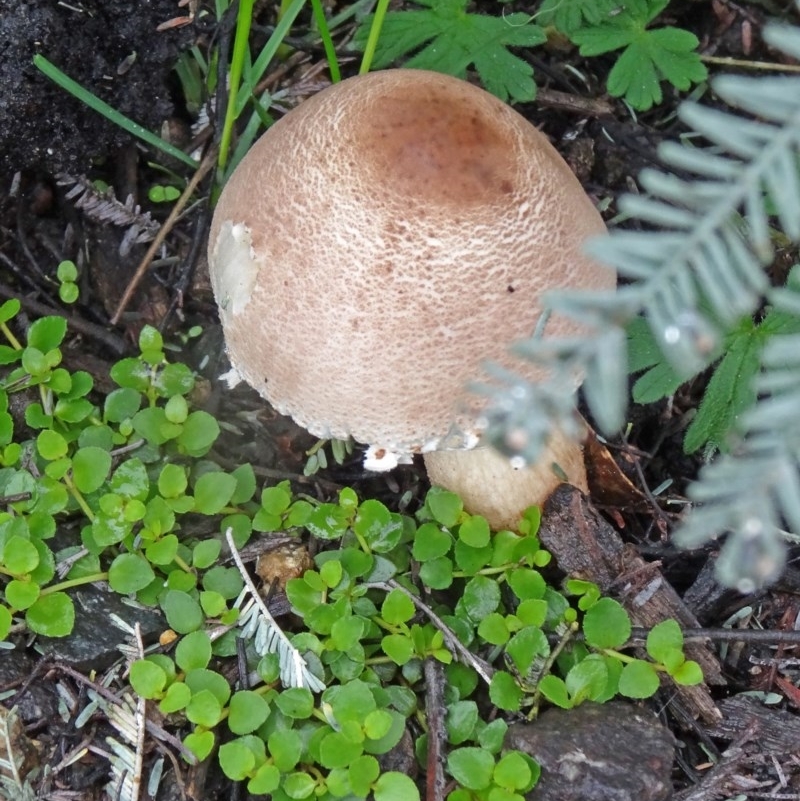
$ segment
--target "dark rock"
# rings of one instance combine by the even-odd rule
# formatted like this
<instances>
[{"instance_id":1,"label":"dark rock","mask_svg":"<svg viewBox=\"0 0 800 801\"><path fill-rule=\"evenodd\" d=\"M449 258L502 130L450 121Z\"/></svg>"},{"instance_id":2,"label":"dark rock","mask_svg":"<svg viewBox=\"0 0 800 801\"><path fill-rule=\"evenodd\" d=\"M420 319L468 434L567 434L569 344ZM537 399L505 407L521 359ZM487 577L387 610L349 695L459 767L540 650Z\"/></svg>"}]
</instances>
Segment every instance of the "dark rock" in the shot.
<instances>
[{"instance_id":1,"label":"dark rock","mask_svg":"<svg viewBox=\"0 0 800 801\"><path fill-rule=\"evenodd\" d=\"M52 660L62 662L82 672L101 671L108 667L121 656L118 646L124 643L130 644L131 638L110 620L113 613L132 627L139 622L144 642L153 641L166 626L166 622L159 611L127 603L122 595L95 586L89 586L70 593L75 605L75 625L71 634L63 638L39 637L34 645L42 654Z\"/></svg>"},{"instance_id":2,"label":"dark rock","mask_svg":"<svg viewBox=\"0 0 800 801\"><path fill-rule=\"evenodd\" d=\"M604 704L585 703L571 710L554 708L546 711L535 722L512 724L506 739L507 746L531 755L543 768L540 781L527 797L531 801L664 801L672 796L671 774L675 743L672 734L648 711L626 703L613 702Z\"/></svg>"},{"instance_id":3,"label":"dark rock","mask_svg":"<svg viewBox=\"0 0 800 801\"><path fill-rule=\"evenodd\" d=\"M3 700L7 707L17 707L21 718L26 725L35 721L53 719L58 713L58 700L54 683L42 680L42 674L36 675L31 682L36 667L33 659L21 648L14 648L0 651L0 690L13 687L18 691Z\"/></svg>"}]
</instances>

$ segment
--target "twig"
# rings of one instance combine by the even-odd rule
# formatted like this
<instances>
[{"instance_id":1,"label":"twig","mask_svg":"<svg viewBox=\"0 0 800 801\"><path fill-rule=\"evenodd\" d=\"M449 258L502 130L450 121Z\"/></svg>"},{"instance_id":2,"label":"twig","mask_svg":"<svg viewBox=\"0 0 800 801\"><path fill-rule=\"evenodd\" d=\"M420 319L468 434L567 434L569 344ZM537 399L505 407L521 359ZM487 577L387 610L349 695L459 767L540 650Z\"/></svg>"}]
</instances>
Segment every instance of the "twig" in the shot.
<instances>
[{"instance_id":1,"label":"twig","mask_svg":"<svg viewBox=\"0 0 800 801\"><path fill-rule=\"evenodd\" d=\"M464 664L472 667L488 685L491 681L494 670L490 665L472 653L463 645L455 634L433 610L418 597L393 579L383 582L368 583L366 587L378 589L388 592L394 589L399 589L409 598L418 609L424 613L433 624L444 636L445 641L452 652L459 657Z\"/></svg>"},{"instance_id":2,"label":"twig","mask_svg":"<svg viewBox=\"0 0 800 801\"><path fill-rule=\"evenodd\" d=\"M138 801L141 787L145 742L145 726L147 718L146 709L146 699L140 695L137 699L136 718L136 742L134 770L132 780L131 801ZM140 659L144 659L145 653L140 624L137 620L134 627L135 631L135 639Z\"/></svg>"},{"instance_id":3,"label":"twig","mask_svg":"<svg viewBox=\"0 0 800 801\"><path fill-rule=\"evenodd\" d=\"M146 731L157 739L170 744L191 765L197 764L197 758L179 739L148 718L146 722ZM63 663L52 663L55 669L70 676L77 681L90 687L100 696L115 704L120 703L117 695L105 687L93 681L75 669Z\"/></svg>"},{"instance_id":4,"label":"twig","mask_svg":"<svg viewBox=\"0 0 800 801\"><path fill-rule=\"evenodd\" d=\"M134 293L149 268L151 262L173 227L176 221L196 189L209 170L214 166L216 153L213 147L206 154L180 197L175 203L169 215L155 237L137 268L123 295L111 320L112 325L118 324Z\"/></svg>"},{"instance_id":5,"label":"twig","mask_svg":"<svg viewBox=\"0 0 800 801\"><path fill-rule=\"evenodd\" d=\"M445 703L443 693L444 680L442 663L430 657L424 660L424 672L426 683L425 706L428 729L426 769L426 801L439 801L443 800L446 781L443 768L445 747L447 735L444 723Z\"/></svg>"},{"instance_id":6,"label":"twig","mask_svg":"<svg viewBox=\"0 0 800 801\"><path fill-rule=\"evenodd\" d=\"M800 646L800 631L773 631L719 628L683 628L684 641L709 640L716 642L745 642L755 644L778 644ZM641 641L646 639L649 629L636 627L631 630L631 641Z\"/></svg>"},{"instance_id":7,"label":"twig","mask_svg":"<svg viewBox=\"0 0 800 801\"><path fill-rule=\"evenodd\" d=\"M234 542L232 528L226 529L226 539L232 555L246 587L237 601L237 605L241 602L244 608L243 598L248 592L252 599L251 603L256 605L261 620L269 626L269 634L263 651L256 646L263 656L263 652L278 653L281 681L285 687L306 687L315 693L325 689L324 683L310 671L306 662L299 650L295 647L274 619L251 578ZM247 609L241 608L240 626L247 618Z\"/></svg>"},{"instance_id":8,"label":"twig","mask_svg":"<svg viewBox=\"0 0 800 801\"><path fill-rule=\"evenodd\" d=\"M70 328L79 333L97 340L114 352L118 356L122 355L129 349L120 337L100 326L87 321L74 314L66 314L61 310L42 303L15 292L9 287L0 282L0 296L7 299L14 298L18 300L23 308L38 317L53 315L64 316Z\"/></svg>"},{"instance_id":9,"label":"twig","mask_svg":"<svg viewBox=\"0 0 800 801\"><path fill-rule=\"evenodd\" d=\"M610 102L602 98L587 98L579 95L543 88L537 90L536 101L537 106L553 108L562 111L595 117L604 117L613 116L614 108Z\"/></svg>"}]
</instances>

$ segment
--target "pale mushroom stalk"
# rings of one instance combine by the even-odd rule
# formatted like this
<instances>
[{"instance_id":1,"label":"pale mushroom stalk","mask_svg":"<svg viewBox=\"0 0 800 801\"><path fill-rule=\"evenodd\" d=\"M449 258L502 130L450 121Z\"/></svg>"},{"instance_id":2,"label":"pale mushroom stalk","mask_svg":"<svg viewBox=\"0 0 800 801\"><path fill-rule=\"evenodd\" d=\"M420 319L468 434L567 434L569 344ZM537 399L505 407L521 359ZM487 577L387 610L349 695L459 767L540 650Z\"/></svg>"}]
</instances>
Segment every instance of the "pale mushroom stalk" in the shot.
<instances>
[{"instance_id":1,"label":"pale mushroom stalk","mask_svg":"<svg viewBox=\"0 0 800 801\"><path fill-rule=\"evenodd\" d=\"M425 454L424 459L430 482L460 495L468 512L485 516L493 530L510 529L514 531L526 507L543 504L556 487L565 481L587 492L587 480L581 444L558 429L554 429L538 460L531 464L518 466L506 456L490 447L481 446L465 451L435 451Z\"/></svg>"},{"instance_id":2,"label":"pale mushroom stalk","mask_svg":"<svg viewBox=\"0 0 800 801\"><path fill-rule=\"evenodd\" d=\"M509 106L470 83L437 73L408 69L384 71L348 79L311 97L272 126L242 160L222 192L212 222L209 245L210 273L233 370L275 406L319 437L354 440L371 446L368 465L386 468L415 454L426 454L432 481L464 494L467 509L485 514L496 527L513 527L524 507L541 502L562 476L549 467L555 462L571 482L585 487L579 448L555 432L540 472L545 483L532 490L526 471L514 471L500 455L473 449L481 436L478 421L486 400L466 388L484 377L482 365L490 361L533 382L542 376L532 364L511 355L509 345L528 337L542 313L541 294L552 289L608 290L616 284L614 272L590 260L581 250L586 238L606 231L601 217L562 158L538 130ZM586 331L580 323L555 315L548 320L546 337L571 337Z\"/></svg>"}]
</instances>

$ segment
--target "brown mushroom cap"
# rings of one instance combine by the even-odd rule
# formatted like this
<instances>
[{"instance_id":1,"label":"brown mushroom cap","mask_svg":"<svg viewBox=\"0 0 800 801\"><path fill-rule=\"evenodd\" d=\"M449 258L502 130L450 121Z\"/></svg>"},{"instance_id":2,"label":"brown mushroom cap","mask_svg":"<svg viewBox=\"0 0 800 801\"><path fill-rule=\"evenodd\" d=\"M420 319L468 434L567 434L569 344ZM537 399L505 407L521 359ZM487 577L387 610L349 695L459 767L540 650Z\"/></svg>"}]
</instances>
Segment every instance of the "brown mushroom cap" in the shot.
<instances>
[{"instance_id":1,"label":"brown mushroom cap","mask_svg":"<svg viewBox=\"0 0 800 801\"><path fill-rule=\"evenodd\" d=\"M269 129L241 162L222 192L210 230L209 261L229 353L235 371L280 410L319 437L348 438L402 454L474 444L479 398L468 393L466 385L482 376L481 364L489 359L530 376L530 366L509 357L508 345L531 334L540 314L540 294L554 288L605 289L614 286L614 272L591 262L580 250L585 238L605 231L602 220L566 164L542 134L514 110L481 89L442 74L417 70L391 70L348 79L311 97ZM547 336L569 336L578 328L562 318L548 321Z\"/></svg>"}]
</instances>

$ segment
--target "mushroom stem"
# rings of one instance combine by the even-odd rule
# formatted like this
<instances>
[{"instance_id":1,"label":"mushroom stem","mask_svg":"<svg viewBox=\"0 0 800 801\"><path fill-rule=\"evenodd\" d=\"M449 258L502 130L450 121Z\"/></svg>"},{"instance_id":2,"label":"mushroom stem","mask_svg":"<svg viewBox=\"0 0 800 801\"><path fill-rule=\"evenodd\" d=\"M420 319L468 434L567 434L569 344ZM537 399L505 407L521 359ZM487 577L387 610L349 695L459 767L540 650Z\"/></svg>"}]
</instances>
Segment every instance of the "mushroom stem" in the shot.
<instances>
[{"instance_id":1,"label":"mushroom stem","mask_svg":"<svg viewBox=\"0 0 800 801\"><path fill-rule=\"evenodd\" d=\"M490 447L479 447L466 451L436 451L424 454L424 459L431 484L443 487L460 495L468 512L484 516L493 530L516 529L524 510L529 506L542 505L557 486L566 481L586 491L587 482L582 445L559 430L555 429L537 462L520 469L513 467L509 459Z\"/></svg>"}]
</instances>

